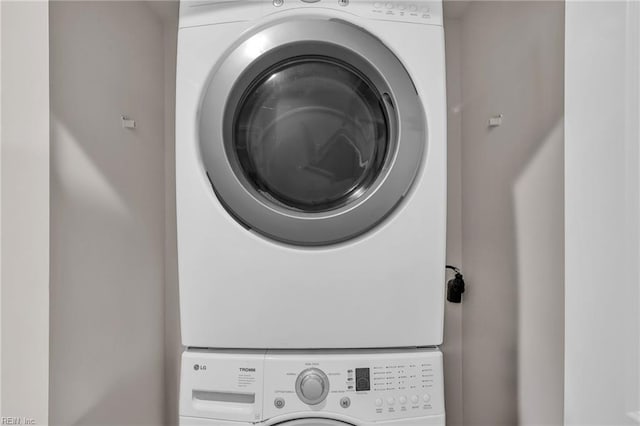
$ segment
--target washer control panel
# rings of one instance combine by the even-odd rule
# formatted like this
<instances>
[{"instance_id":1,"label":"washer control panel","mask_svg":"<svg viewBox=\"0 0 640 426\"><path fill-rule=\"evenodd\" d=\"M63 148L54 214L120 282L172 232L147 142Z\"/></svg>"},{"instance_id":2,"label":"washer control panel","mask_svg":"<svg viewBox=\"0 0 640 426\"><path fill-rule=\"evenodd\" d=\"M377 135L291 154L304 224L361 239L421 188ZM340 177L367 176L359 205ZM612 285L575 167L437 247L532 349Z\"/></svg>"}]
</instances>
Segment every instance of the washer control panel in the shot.
<instances>
[{"instance_id":1,"label":"washer control panel","mask_svg":"<svg viewBox=\"0 0 640 426\"><path fill-rule=\"evenodd\" d=\"M282 416L321 412L329 415L344 416L367 422L414 418L439 418L444 416L444 403L442 355L438 349L412 349L408 350L294 351L263 351L243 352L221 351L187 351L183 354L180 403L180 415L186 417L208 418L231 421L257 422Z\"/></svg>"},{"instance_id":2,"label":"washer control panel","mask_svg":"<svg viewBox=\"0 0 640 426\"><path fill-rule=\"evenodd\" d=\"M442 376L442 355L438 350L416 349L398 352L382 350L373 351L325 352L318 353L281 351L268 352L265 361L264 398L272 402L265 405L265 417L269 418L283 414L317 410L350 416L368 421L375 421L428 416L444 415L443 381ZM278 407L275 400L281 400L285 403ZM308 384L308 395L303 383Z\"/></svg>"}]
</instances>

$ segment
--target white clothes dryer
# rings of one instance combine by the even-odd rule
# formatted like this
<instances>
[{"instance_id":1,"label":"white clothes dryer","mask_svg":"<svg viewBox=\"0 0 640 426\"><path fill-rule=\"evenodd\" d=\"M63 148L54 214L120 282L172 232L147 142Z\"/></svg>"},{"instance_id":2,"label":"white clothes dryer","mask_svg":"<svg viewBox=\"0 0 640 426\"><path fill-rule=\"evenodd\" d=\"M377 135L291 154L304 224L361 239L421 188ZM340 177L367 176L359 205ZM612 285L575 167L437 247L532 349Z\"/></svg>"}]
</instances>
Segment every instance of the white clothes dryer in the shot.
<instances>
[{"instance_id":1,"label":"white clothes dryer","mask_svg":"<svg viewBox=\"0 0 640 426\"><path fill-rule=\"evenodd\" d=\"M444 44L441 1L290 0L214 1L181 2L178 50L176 127L177 220L182 339L186 347L229 348L349 348L436 346L442 342L443 324L446 212L446 124Z\"/></svg>"},{"instance_id":2,"label":"white clothes dryer","mask_svg":"<svg viewBox=\"0 0 640 426\"><path fill-rule=\"evenodd\" d=\"M240 426L363 426L382 425L405 426L445 426L441 352L434 349L414 349L402 351L381 350L335 351L318 351L311 353L296 351L188 351L183 354L180 399L180 425L221 426L235 425Z\"/></svg>"}]
</instances>

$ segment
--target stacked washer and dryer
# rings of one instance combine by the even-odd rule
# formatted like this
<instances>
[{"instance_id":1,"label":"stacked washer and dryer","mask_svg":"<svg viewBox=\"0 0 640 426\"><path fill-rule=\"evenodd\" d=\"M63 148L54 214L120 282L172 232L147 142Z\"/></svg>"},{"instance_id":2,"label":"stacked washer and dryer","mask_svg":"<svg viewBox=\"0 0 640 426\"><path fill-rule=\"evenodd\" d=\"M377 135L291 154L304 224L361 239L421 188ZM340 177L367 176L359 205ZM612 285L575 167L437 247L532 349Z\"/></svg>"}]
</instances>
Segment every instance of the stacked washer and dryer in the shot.
<instances>
[{"instance_id":1,"label":"stacked washer and dryer","mask_svg":"<svg viewBox=\"0 0 640 426\"><path fill-rule=\"evenodd\" d=\"M439 347L443 334L446 209L446 128L444 42L441 1L298 0L182 1L178 48L176 131L178 246L182 340L186 349L182 356L180 424L292 426L444 425L443 365Z\"/></svg>"}]
</instances>

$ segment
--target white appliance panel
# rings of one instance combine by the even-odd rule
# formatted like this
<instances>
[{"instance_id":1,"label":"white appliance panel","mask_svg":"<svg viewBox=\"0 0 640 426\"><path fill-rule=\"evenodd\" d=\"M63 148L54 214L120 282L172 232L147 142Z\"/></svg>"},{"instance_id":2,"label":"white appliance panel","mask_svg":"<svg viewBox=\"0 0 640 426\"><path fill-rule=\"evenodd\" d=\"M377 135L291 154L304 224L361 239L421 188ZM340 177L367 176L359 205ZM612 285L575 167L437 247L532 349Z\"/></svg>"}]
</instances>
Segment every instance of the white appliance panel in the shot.
<instances>
[{"instance_id":1,"label":"white appliance panel","mask_svg":"<svg viewBox=\"0 0 640 426\"><path fill-rule=\"evenodd\" d=\"M437 349L415 349L402 351L384 350L337 351L304 352L300 351L272 351L245 353L226 351L187 351L183 354L180 409L181 424L228 424L232 421L269 425L288 420L310 418L331 419L357 425L389 424L408 425L444 425L444 402L442 354ZM325 400L315 405L304 404L296 388L297 377L310 369L321 370L326 376L329 390ZM202 391L209 392L211 401L202 402ZM245 395L256 395L253 400ZM366 384L363 379L367 374Z\"/></svg>"},{"instance_id":2,"label":"white appliance panel","mask_svg":"<svg viewBox=\"0 0 640 426\"><path fill-rule=\"evenodd\" d=\"M408 24L391 20L363 18L353 14L349 8L295 8L276 13L269 2L269 15L256 21L264 12L256 12L257 2L246 2L252 11L242 16L229 12L240 21L197 26L181 28L179 33L176 128L178 247L182 336L184 346L192 347L263 348L353 348L430 346L442 343L445 280L444 276L446 229L446 156L444 61L444 38L441 26ZM358 238L341 244L314 248L293 246L275 242L244 228L228 213L215 196L204 172L198 146L199 105L208 78L220 59L240 35L258 25L266 25L272 20L308 15L311 10L325 17L348 20L375 35L395 53L412 77L425 111L428 128L428 143L421 169L410 191L400 207L380 225ZM181 24L194 25L194 15L189 15Z\"/></svg>"}]
</instances>

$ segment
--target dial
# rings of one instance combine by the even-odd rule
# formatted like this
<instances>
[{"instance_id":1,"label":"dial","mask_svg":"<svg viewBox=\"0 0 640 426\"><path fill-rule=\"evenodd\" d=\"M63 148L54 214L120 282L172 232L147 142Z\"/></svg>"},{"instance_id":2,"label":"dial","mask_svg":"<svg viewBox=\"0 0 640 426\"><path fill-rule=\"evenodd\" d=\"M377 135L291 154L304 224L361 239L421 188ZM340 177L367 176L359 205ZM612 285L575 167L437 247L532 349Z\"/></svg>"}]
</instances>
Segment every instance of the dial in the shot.
<instances>
[{"instance_id":1,"label":"dial","mask_svg":"<svg viewBox=\"0 0 640 426\"><path fill-rule=\"evenodd\" d=\"M312 368L304 371L299 375L296 381L296 392L301 401L309 405L315 405L319 404L325 400L329 392L329 382L328 378L324 372L316 368Z\"/></svg>"}]
</instances>

